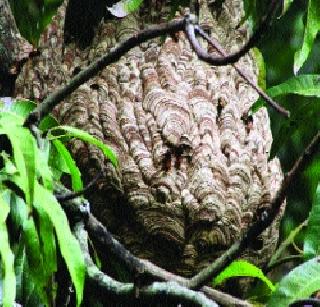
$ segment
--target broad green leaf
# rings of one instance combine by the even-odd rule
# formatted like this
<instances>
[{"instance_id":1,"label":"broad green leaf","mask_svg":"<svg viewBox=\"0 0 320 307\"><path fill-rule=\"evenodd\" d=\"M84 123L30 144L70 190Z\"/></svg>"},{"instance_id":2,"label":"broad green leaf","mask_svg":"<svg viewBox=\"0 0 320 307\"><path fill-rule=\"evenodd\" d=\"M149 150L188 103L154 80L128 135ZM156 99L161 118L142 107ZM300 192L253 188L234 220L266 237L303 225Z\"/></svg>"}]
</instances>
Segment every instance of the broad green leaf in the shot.
<instances>
[{"instance_id":1,"label":"broad green leaf","mask_svg":"<svg viewBox=\"0 0 320 307\"><path fill-rule=\"evenodd\" d=\"M22 301L23 299L24 286L23 283L23 276L24 272L23 271L25 263L25 249L24 244L22 240L20 240L19 244L15 252L15 261L14 265L16 280L16 300L18 301Z\"/></svg>"},{"instance_id":2,"label":"broad green leaf","mask_svg":"<svg viewBox=\"0 0 320 307\"><path fill-rule=\"evenodd\" d=\"M243 21L247 21L248 25L249 23L249 28L252 30L256 24L258 19L257 12L257 1L255 0L245 0L243 1L244 3L245 15L243 19Z\"/></svg>"},{"instance_id":3,"label":"broad green leaf","mask_svg":"<svg viewBox=\"0 0 320 307\"><path fill-rule=\"evenodd\" d=\"M316 257L296 267L280 281L277 285L276 289L273 293L270 300L267 305L269 307L288 306L293 302L299 299L303 299L308 298L311 294L320 289L320 258Z\"/></svg>"},{"instance_id":4,"label":"broad green leaf","mask_svg":"<svg viewBox=\"0 0 320 307\"><path fill-rule=\"evenodd\" d=\"M35 163L36 159L36 149L37 149L34 138L28 129L21 127L9 122L4 123L2 118L0 121L0 134L4 134L7 135L11 143L13 150L14 161L16 166L19 173L21 188L24 191L26 199L28 205L31 205L33 201L34 188L34 184L36 177Z\"/></svg>"},{"instance_id":5,"label":"broad green leaf","mask_svg":"<svg viewBox=\"0 0 320 307\"><path fill-rule=\"evenodd\" d=\"M36 169L38 178L39 177L41 177L44 188L45 187L50 190L54 189L53 188L53 174L50 168L49 163L50 158L52 159L56 159L57 157L56 156L50 157L51 148L51 144L50 143L47 139L43 139L41 138L39 142L40 144L40 148L38 149L37 162L37 167Z\"/></svg>"},{"instance_id":6,"label":"broad green leaf","mask_svg":"<svg viewBox=\"0 0 320 307\"><path fill-rule=\"evenodd\" d=\"M318 184L318 185L313 202L311 211L309 215L307 230L304 241L304 253L306 258L311 258L316 256L320 254L320 235L319 237L320 231L320 184Z\"/></svg>"},{"instance_id":7,"label":"broad green leaf","mask_svg":"<svg viewBox=\"0 0 320 307\"><path fill-rule=\"evenodd\" d=\"M57 237L61 253L66 263L76 290L77 304L79 306L82 300L85 274L85 266L83 256L78 242L72 234L68 222L67 218L59 203L57 201L52 192L47 190L37 183L35 191L35 200L34 205L39 210L43 210L48 215L55 230Z\"/></svg>"},{"instance_id":8,"label":"broad green leaf","mask_svg":"<svg viewBox=\"0 0 320 307\"><path fill-rule=\"evenodd\" d=\"M24 261L23 266L22 278L23 290L23 294L22 298L25 306L31 307L36 306L50 306L49 304L45 305L44 304L43 293L39 293L42 291L42 288L38 286L34 280L33 275L29 266L28 261Z\"/></svg>"},{"instance_id":9,"label":"broad green leaf","mask_svg":"<svg viewBox=\"0 0 320 307\"><path fill-rule=\"evenodd\" d=\"M274 290L274 286L271 281L267 278L259 268L245 260L237 260L233 262L226 268L215 278L213 282L213 286L219 285L220 284L224 281L229 278L236 277L253 277L258 278L266 284L271 290L272 291Z\"/></svg>"},{"instance_id":10,"label":"broad green leaf","mask_svg":"<svg viewBox=\"0 0 320 307\"><path fill-rule=\"evenodd\" d=\"M118 164L116 156L112 150L106 145L95 137L84 131L73 127L67 126L59 126L51 129L48 134L48 138L51 139L55 139L60 138L64 136L74 137L82 140L96 146L103 151L104 154L112 163L115 167ZM61 131L63 131L67 134L62 134Z\"/></svg>"},{"instance_id":11,"label":"broad green leaf","mask_svg":"<svg viewBox=\"0 0 320 307\"><path fill-rule=\"evenodd\" d=\"M320 97L320 75L300 75L290 79L285 82L278 85L272 87L267 90L267 94L271 96L271 97L275 97L280 95L295 94L305 96L311 96Z\"/></svg>"},{"instance_id":12,"label":"broad green leaf","mask_svg":"<svg viewBox=\"0 0 320 307\"><path fill-rule=\"evenodd\" d=\"M55 237L53 226L50 220L48 215L41 209L43 208L38 207L37 210L39 214L39 231L44 262L45 266L46 275L48 278L51 277L54 272L56 272L57 268L56 250Z\"/></svg>"},{"instance_id":13,"label":"broad green leaf","mask_svg":"<svg viewBox=\"0 0 320 307\"><path fill-rule=\"evenodd\" d=\"M36 103L30 100L15 100L15 101L11 103L9 107L5 108L8 109L6 110L12 112L24 118L32 111L34 110L34 109L37 105Z\"/></svg>"},{"instance_id":14,"label":"broad green leaf","mask_svg":"<svg viewBox=\"0 0 320 307\"><path fill-rule=\"evenodd\" d=\"M320 97L320 75L299 75L288 80L280 84L274 86L270 88L266 91L269 96L272 97L291 94L301 95L307 97ZM264 101L260 98L252 105L250 109L253 113L259 110L259 108L266 105Z\"/></svg>"},{"instance_id":15,"label":"broad green leaf","mask_svg":"<svg viewBox=\"0 0 320 307\"><path fill-rule=\"evenodd\" d=\"M124 17L131 13L135 11L140 7L143 2L143 0L121 0L113 5L112 7L107 7L111 14L117 17Z\"/></svg>"},{"instance_id":16,"label":"broad green leaf","mask_svg":"<svg viewBox=\"0 0 320 307\"><path fill-rule=\"evenodd\" d=\"M1 111L0 114L0 122L1 120L0 126L6 125L6 123L10 123L12 125L14 124L18 126L22 126L24 121L24 119L22 116L18 115L15 113L8 111Z\"/></svg>"},{"instance_id":17,"label":"broad green leaf","mask_svg":"<svg viewBox=\"0 0 320 307\"><path fill-rule=\"evenodd\" d=\"M23 100L16 99L12 98L13 99L6 99L4 104L2 106L0 103L0 109L6 112L11 112L23 118L23 119L27 117L29 113L33 111L37 105L34 101L25 99ZM53 127L57 126L58 122L56 118L51 115L47 115L49 116L45 116L40 122L39 125L39 129L42 131L46 131ZM3 101L1 100L0 100L1 103Z\"/></svg>"},{"instance_id":18,"label":"broad green leaf","mask_svg":"<svg viewBox=\"0 0 320 307\"><path fill-rule=\"evenodd\" d=\"M53 174L53 176L56 181L60 181L61 175L64 173L69 173L69 169L65 161L62 156L58 153L56 148L54 147L56 146L50 146L49 161L49 166Z\"/></svg>"},{"instance_id":19,"label":"broad green leaf","mask_svg":"<svg viewBox=\"0 0 320 307\"><path fill-rule=\"evenodd\" d=\"M295 53L294 60L294 74L297 74L300 69L307 59L313 46L316 37L320 29L320 0L309 0L308 6L308 10L307 23L305 27L304 37L302 46L300 50Z\"/></svg>"},{"instance_id":20,"label":"broad green leaf","mask_svg":"<svg viewBox=\"0 0 320 307\"><path fill-rule=\"evenodd\" d=\"M266 69L264 60L263 56L261 52L258 48L254 48L251 50L253 50L256 62L256 64L258 68L258 84L261 89L264 90L266 89Z\"/></svg>"},{"instance_id":21,"label":"broad green leaf","mask_svg":"<svg viewBox=\"0 0 320 307\"><path fill-rule=\"evenodd\" d=\"M14 305L15 298L16 294L16 281L14 269L14 256L11 250L8 237L8 233L6 224L6 220L9 213L10 208L9 204L4 201L3 196L6 192L2 192L0 195L0 252L2 267L4 268L3 289L3 294L2 303L4 307L10 307Z\"/></svg>"},{"instance_id":22,"label":"broad green leaf","mask_svg":"<svg viewBox=\"0 0 320 307\"><path fill-rule=\"evenodd\" d=\"M69 170L69 172L71 176L72 185L72 189L75 191L79 191L83 189L83 184L81 179L81 175L80 171L76 165L76 164L69 151L68 150L60 140L57 139L52 141L52 142L57 150L57 151L63 158Z\"/></svg>"},{"instance_id":23,"label":"broad green leaf","mask_svg":"<svg viewBox=\"0 0 320 307\"><path fill-rule=\"evenodd\" d=\"M17 24L20 33L34 45L37 45L39 38L41 34L45 28L50 22L53 16L56 12L58 7L62 4L62 0L57 1L53 0L40 1L34 0L10 0L9 2Z\"/></svg>"},{"instance_id":24,"label":"broad green leaf","mask_svg":"<svg viewBox=\"0 0 320 307\"><path fill-rule=\"evenodd\" d=\"M3 109L6 111L12 112L24 118L32 111L33 111L36 106L36 103L30 100L13 100L10 104L6 104L6 107Z\"/></svg>"},{"instance_id":25,"label":"broad green leaf","mask_svg":"<svg viewBox=\"0 0 320 307\"><path fill-rule=\"evenodd\" d=\"M34 284L37 293L45 305L48 305L48 297L45 291L45 287L48 281L45 272L43 259L41 249L39 236L32 216L28 216L30 217L24 222L23 229L23 238L25 243L26 249L26 261L25 265L29 268L27 273L30 280L30 285Z\"/></svg>"},{"instance_id":26,"label":"broad green leaf","mask_svg":"<svg viewBox=\"0 0 320 307\"><path fill-rule=\"evenodd\" d=\"M36 148L34 139L29 131L25 128L14 125L7 123L7 127L0 127L0 134L6 134L10 141L13 148L14 161L18 171L19 175L16 182L23 191L25 195L27 203L30 205L32 204L34 191L35 171L35 152Z\"/></svg>"},{"instance_id":27,"label":"broad green leaf","mask_svg":"<svg viewBox=\"0 0 320 307\"><path fill-rule=\"evenodd\" d=\"M39 129L44 132L45 132L54 127L58 126L59 123L58 122L56 118L50 115L48 115L43 118L39 124Z\"/></svg>"}]
</instances>

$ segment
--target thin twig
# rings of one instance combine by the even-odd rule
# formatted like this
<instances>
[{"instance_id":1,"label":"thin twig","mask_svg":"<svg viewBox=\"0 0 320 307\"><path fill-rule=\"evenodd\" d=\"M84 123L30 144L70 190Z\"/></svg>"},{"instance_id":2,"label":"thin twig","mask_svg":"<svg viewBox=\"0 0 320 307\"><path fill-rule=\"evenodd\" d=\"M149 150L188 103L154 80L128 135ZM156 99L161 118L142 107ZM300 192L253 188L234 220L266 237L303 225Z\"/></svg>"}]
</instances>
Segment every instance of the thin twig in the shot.
<instances>
[{"instance_id":1,"label":"thin twig","mask_svg":"<svg viewBox=\"0 0 320 307\"><path fill-rule=\"evenodd\" d=\"M188 288L195 289L201 288L204 285L215 276L218 274L247 248L250 242L264 231L272 223L279 212L281 206L285 199L288 190L291 186L297 176L305 167L311 159L317 152L320 142L320 132L318 132L300 157L299 157L290 171L285 177L280 188L272 202L270 207L262 212L258 218L257 222L250 226L242 240L236 242L219 258L209 266L201 271L191 279Z\"/></svg>"},{"instance_id":2,"label":"thin twig","mask_svg":"<svg viewBox=\"0 0 320 307\"><path fill-rule=\"evenodd\" d=\"M56 199L60 202L64 202L70 200L71 200L80 196L87 192L91 187L93 187L98 180L102 175L102 171L100 171L92 181L83 189L79 191L75 192L70 192L63 194L57 194L55 195Z\"/></svg>"},{"instance_id":3,"label":"thin twig","mask_svg":"<svg viewBox=\"0 0 320 307\"><path fill-rule=\"evenodd\" d=\"M291 117L290 116L290 112L284 108L282 107L269 96L252 80L244 73L237 63L233 63L232 65L241 77L258 93L260 97L264 99L271 107L281 114L287 118ZM206 40L217 50L219 54L226 58L228 55L221 45L220 45L218 41L213 38L212 38L199 26L195 26L195 31L202 37Z\"/></svg>"}]
</instances>

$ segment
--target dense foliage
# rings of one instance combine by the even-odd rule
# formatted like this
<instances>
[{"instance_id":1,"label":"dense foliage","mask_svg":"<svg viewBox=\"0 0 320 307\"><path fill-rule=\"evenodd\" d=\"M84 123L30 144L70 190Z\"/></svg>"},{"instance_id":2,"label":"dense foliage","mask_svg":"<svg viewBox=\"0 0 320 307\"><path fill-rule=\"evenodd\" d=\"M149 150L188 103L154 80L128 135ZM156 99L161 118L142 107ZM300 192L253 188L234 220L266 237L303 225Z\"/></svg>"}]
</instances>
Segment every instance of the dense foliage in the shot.
<instances>
[{"instance_id":1,"label":"dense foliage","mask_svg":"<svg viewBox=\"0 0 320 307\"><path fill-rule=\"evenodd\" d=\"M34 107L32 102L15 102L10 99L2 103L0 117L0 241L2 302L4 306L12 306L15 300L31 306L36 306L41 302L48 305L52 303L56 285L53 277L58 265L58 257L63 257L76 291L77 304L81 304L85 274L84 260L78 242L74 237L63 209L54 196L54 186L61 182L62 174L70 174L72 191L80 191L83 187L80 172L64 144L68 139L76 137L99 147L112 162L116 165L116 158L110 149L86 133L70 127L59 126L52 117L46 117L39 125L39 130L31 132L23 126L24 119ZM274 141L270 156L280 156L284 171L288 171L314 135L319 131L320 125L319 117L320 77L316 53L320 46L316 38L320 28L320 0L297 1L285 0L282 12L278 12L279 19L274 22L271 34L263 38L259 46L261 53L259 57L260 78L259 82L269 95L281 103L291 114L290 119L284 119L270 109L270 115ZM320 213L320 158L319 153L308 165L304 173L296 181L296 187L288 196L287 213L283 222L283 241L269 263L268 270L287 260L303 262L280 280L276 288L260 269L244 261L238 261L233 263L213 280L214 287L228 278L238 276L249 276L259 278L265 286L259 285L251 298L258 301L269 300L268 306L285 306L299 299L306 298L320 289L320 267L319 263L320 243L319 235ZM20 32L35 45L44 29L62 1L20 1L10 0ZM246 16L243 22L248 21L254 31L268 5L268 1L245 0ZM123 0L108 9L115 16L121 17L137 9L143 1L137 0ZM265 103L259 99L252 108L253 113ZM177 7L177 1L173 1L173 6ZM300 225L305 219L309 220Z\"/></svg>"}]
</instances>

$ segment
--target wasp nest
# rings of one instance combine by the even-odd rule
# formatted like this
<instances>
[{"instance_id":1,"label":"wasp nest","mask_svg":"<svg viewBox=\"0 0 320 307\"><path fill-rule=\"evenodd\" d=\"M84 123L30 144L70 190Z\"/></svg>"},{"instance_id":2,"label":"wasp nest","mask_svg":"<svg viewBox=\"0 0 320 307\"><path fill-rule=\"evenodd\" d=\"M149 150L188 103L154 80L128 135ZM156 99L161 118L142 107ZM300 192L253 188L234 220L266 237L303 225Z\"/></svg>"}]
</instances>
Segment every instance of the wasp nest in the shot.
<instances>
[{"instance_id":1,"label":"wasp nest","mask_svg":"<svg viewBox=\"0 0 320 307\"><path fill-rule=\"evenodd\" d=\"M137 256L150 259L161 266L186 275L192 274L207 265L235 242L256 217L256 212L269 206L282 181L282 174L278 159L268 160L272 139L267 111L263 108L248 119L249 108L258 97L254 90L243 80L231 66L212 67L199 60L192 50L184 34L179 33L173 37L155 39L131 50L116 63L109 66L88 83L83 85L54 110L62 123L76 126L86 130L102 140L114 150L119 160L119 168L115 170L96 148L77 141L72 142L71 149L86 177L92 178L97 169L103 169L105 175L96 192L88 196L91 200L93 213ZM62 25L64 10L63 6L45 35L40 46L41 56L27 64L17 84L18 94L40 100L99 56L105 53L143 27L147 27L148 9L142 10L140 15L131 15L121 20L106 21L99 26L91 48L81 51L73 45L63 47ZM205 3L200 6L200 14L209 13L200 20L231 53L247 40L246 30L234 30L241 20L242 1L225 0L219 13ZM278 236L278 220L255 241L245 256L260 265L266 262L275 248ZM253 54L248 54L239 61L239 67L253 80L257 80L257 71ZM204 48L211 49L203 42Z\"/></svg>"}]
</instances>

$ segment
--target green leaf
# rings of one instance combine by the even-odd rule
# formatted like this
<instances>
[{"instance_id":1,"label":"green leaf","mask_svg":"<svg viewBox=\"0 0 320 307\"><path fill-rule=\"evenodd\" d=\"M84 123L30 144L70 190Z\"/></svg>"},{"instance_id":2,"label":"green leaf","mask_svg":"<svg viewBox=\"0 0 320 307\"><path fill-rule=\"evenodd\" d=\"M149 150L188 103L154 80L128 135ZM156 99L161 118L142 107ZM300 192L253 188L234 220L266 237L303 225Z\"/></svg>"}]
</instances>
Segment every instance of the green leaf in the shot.
<instances>
[{"instance_id":1,"label":"green leaf","mask_svg":"<svg viewBox=\"0 0 320 307\"><path fill-rule=\"evenodd\" d=\"M233 262L226 268L215 278L213 282L213 286L220 284L227 279L233 277L253 277L258 278L266 284L271 290L272 291L274 290L274 286L271 281L267 278L259 268L245 260L237 260Z\"/></svg>"},{"instance_id":2,"label":"green leaf","mask_svg":"<svg viewBox=\"0 0 320 307\"><path fill-rule=\"evenodd\" d=\"M16 166L19 173L20 184L20 188L24 191L26 199L27 204L31 205L33 201L34 188L34 184L36 177L36 169L35 165L36 157L36 148L35 140L29 130L23 127L15 125L15 123L7 122L2 117L0 120L0 134L6 134L10 141L13 149L14 161Z\"/></svg>"},{"instance_id":3,"label":"green leaf","mask_svg":"<svg viewBox=\"0 0 320 307\"><path fill-rule=\"evenodd\" d=\"M256 64L258 68L258 83L259 87L263 90L266 90L266 68L263 56L261 52L258 48L253 48L254 55L256 60Z\"/></svg>"},{"instance_id":4,"label":"green leaf","mask_svg":"<svg viewBox=\"0 0 320 307\"><path fill-rule=\"evenodd\" d=\"M69 173L69 169L67 166L65 161L62 156L58 153L56 148L54 147L56 146L50 146L49 161L49 163L48 161L51 171L52 169L53 176L56 181L59 181L63 173Z\"/></svg>"},{"instance_id":5,"label":"green leaf","mask_svg":"<svg viewBox=\"0 0 320 307\"><path fill-rule=\"evenodd\" d=\"M37 183L35 191L35 200L34 204L37 210L43 210L48 215L55 230L57 237L61 253L66 263L76 290L77 304L79 306L82 300L85 274L85 266L83 256L78 242L72 234L65 213L52 193Z\"/></svg>"},{"instance_id":6,"label":"green leaf","mask_svg":"<svg viewBox=\"0 0 320 307\"><path fill-rule=\"evenodd\" d=\"M244 3L245 15L243 19L246 20L249 25L249 28L252 30L256 24L258 19L257 12L257 5L256 0L245 0L243 1Z\"/></svg>"},{"instance_id":7,"label":"green leaf","mask_svg":"<svg viewBox=\"0 0 320 307\"><path fill-rule=\"evenodd\" d=\"M82 130L69 126L59 126L51 129L48 133L48 137L49 139L53 139L60 138L65 136L74 137L82 140L96 146L103 151L104 155L111 161L114 166L117 166L118 163L117 158L113 151L109 147L99 140L88 133ZM66 134L61 134L61 130L66 132Z\"/></svg>"},{"instance_id":8,"label":"green leaf","mask_svg":"<svg viewBox=\"0 0 320 307\"><path fill-rule=\"evenodd\" d=\"M24 118L32 111L33 111L36 106L36 103L30 100L16 100L12 99L10 102L5 104L2 109L5 111L13 112L14 113Z\"/></svg>"},{"instance_id":9,"label":"green leaf","mask_svg":"<svg viewBox=\"0 0 320 307\"><path fill-rule=\"evenodd\" d=\"M21 34L33 44L37 45L39 38L41 34L45 28L50 22L53 16L63 1L51 0L40 1L34 0L9 0L13 14L19 30Z\"/></svg>"},{"instance_id":10,"label":"green leaf","mask_svg":"<svg viewBox=\"0 0 320 307\"><path fill-rule=\"evenodd\" d=\"M45 273L43 259L40 245L40 241L39 237L33 217L29 215L29 218L24 222L23 227L23 236L26 248L26 253L29 271L30 277L35 285L37 290L37 292L46 305L48 300L44 288L45 284L46 286L47 281Z\"/></svg>"},{"instance_id":11,"label":"green leaf","mask_svg":"<svg viewBox=\"0 0 320 307\"><path fill-rule=\"evenodd\" d=\"M71 176L72 185L72 189L76 191L79 191L83 189L83 184L81 179L81 175L80 171L76 165L75 161L74 160L68 150L60 140L57 139L52 141L52 142L57 150L57 151L63 158L69 170L69 172Z\"/></svg>"},{"instance_id":12,"label":"green leaf","mask_svg":"<svg viewBox=\"0 0 320 307\"><path fill-rule=\"evenodd\" d=\"M292 78L280 84L274 86L270 88L266 91L269 96L275 98L273 97L284 95L292 94L301 95L307 97L320 97L320 75L317 74L313 75L300 75ZM261 107L266 105L263 99L259 98L251 107L250 110L254 113L260 109Z\"/></svg>"},{"instance_id":13,"label":"green leaf","mask_svg":"<svg viewBox=\"0 0 320 307\"><path fill-rule=\"evenodd\" d=\"M112 7L107 7L107 8L111 14L117 17L124 17L131 13L135 11L140 7L143 2L143 0L121 0L113 5Z\"/></svg>"},{"instance_id":14,"label":"green leaf","mask_svg":"<svg viewBox=\"0 0 320 307\"><path fill-rule=\"evenodd\" d=\"M308 10L307 23L305 27L304 37L302 46L300 50L295 53L294 60L294 75L298 72L307 59L313 46L316 37L320 29L320 0L309 0L308 6Z\"/></svg>"},{"instance_id":15,"label":"green leaf","mask_svg":"<svg viewBox=\"0 0 320 307\"><path fill-rule=\"evenodd\" d=\"M275 97L280 95L295 94L305 96L311 96L320 97L320 75L300 75L292 78L283 83L272 87L267 90L267 94L271 96L271 97Z\"/></svg>"},{"instance_id":16,"label":"green leaf","mask_svg":"<svg viewBox=\"0 0 320 307\"><path fill-rule=\"evenodd\" d=\"M23 299L24 286L23 283L23 277L24 271L23 271L25 263L25 251L24 244L22 240L21 239L17 248L16 247L15 256L15 262L14 266L16 279L16 300L18 301L22 301ZM30 284L30 279L29 282Z\"/></svg>"},{"instance_id":17,"label":"green leaf","mask_svg":"<svg viewBox=\"0 0 320 307\"><path fill-rule=\"evenodd\" d=\"M2 303L4 307L10 307L14 305L15 298L16 294L16 281L14 269L14 256L11 250L8 237L8 233L6 224L6 220L9 213L10 208L9 204L4 201L3 196L6 192L2 192L0 195L0 252L2 267L4 268L3 289L3 294Z\"/></svg>"},{"instance_id":18,"label":"green leaf","mask_svg":"<svg viewBox=\"0 0 320 307\"><path fill-rule=\"evenodd\" d=\"M53 173L50 168L49 163L51 157L51 159L55 159L58 157L54 156L50 157L51 150L51 146L50 142L46 139L41 138L39 142L41 144L39 150L38 149L37 162L37 166L36 170L37 172L37 176L41 178L43 184L47 189L52 190L53 188Z\"/></svg>"},{"instance_id":19,"label":"green leaf","mask_svg":"<svg viewBox=\"0 0 320 307\"><path fill-rule=\"evenodd\" d=\"M307 230L304 241L304 253L306 258L311 258L316 256L320 254L320 239L319 235L320 231L320 184L318 184L314 199L309 217Z\"/></svg>"},{"instance_id":20,"label":"green leaf","mask_svg":"<svg viewBox=\"0 0 320 307\"><path fill-rule=\"evenodd\" d=\"M310 260L296 267L279 282L275 290L272 295L270 300L267 305L268 307L289 306L293 302L299 299L303 299L308 298L311 294L320 289L320 258L318 257Z\"/></svg>"},{"instance_id":21,"label":"green leaf","mask_svg":"<svg viewBox=\"0 0 320 307\"><path fill-rule=\"evenodd\" d=\"M59 123L58 122L56 118L50 115L48 115L43 118L39 124L39 129L44 132L45 132L54 127L58 126Z\"/></svg>"},{"instance_id":22,"label":"green leaf","mask_svg":"<svg viewBox=\"0 0 320 307\"><path fill-rule=\"evenodd\" d=\"M43 208L38 207L37 210L39 214L39 231L41 243L43 258L45 265L44 269L48 278L52 276L53 273L57 271L56 249L55 238L53 226L50 220L48 215L41 209Z\"/></svg>"},{"instance_id":23,"label":"green leaf","mask_svg":"<svg viewBox=\"0 0 320 307\"><path fill-rule=\"evenodd\" d=\"M11 112L17 115L18 115L24 119L36 108L37 104L33 101L25 99L23 100L16 99L12 98L8 99L7 99L3 105L0 104L0 109L6 112ZM47 115L49 116L45 116L40 122L39 125L39 129L42 131L46 131L53 127L58 126L58 122L56 118L51 115Z\"/></svg>"}]
</instances>

